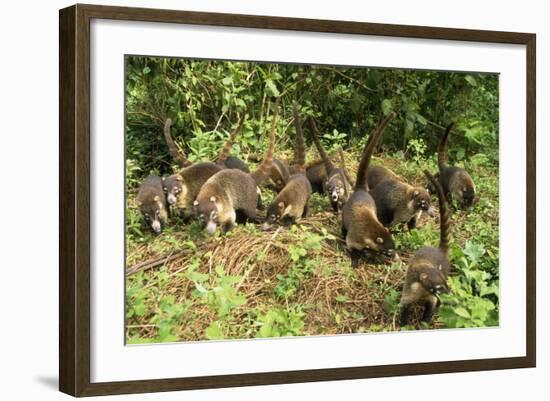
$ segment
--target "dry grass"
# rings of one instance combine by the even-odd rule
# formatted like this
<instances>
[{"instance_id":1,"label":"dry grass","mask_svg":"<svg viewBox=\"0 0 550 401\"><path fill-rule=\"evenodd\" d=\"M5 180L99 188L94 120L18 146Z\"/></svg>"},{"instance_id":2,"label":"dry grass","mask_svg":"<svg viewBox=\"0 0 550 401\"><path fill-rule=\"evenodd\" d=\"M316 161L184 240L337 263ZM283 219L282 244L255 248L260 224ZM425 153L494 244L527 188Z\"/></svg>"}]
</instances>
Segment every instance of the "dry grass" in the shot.
<instances>
[{"instance_id":1,"label":"dry grass","mask_svg":"<svg viewBox=\"0 0 550 401\"><path fill-rule=\"evenodd\" d=\"M165 297L172 296L175 304L186 305L188 309L173 323L172 332L178 339L186 341L204 340L206 331L210 324L220 318L214 307L196 297L196 284L187 273L191 270L208 275L207 285L213 289L217 284L216 266L221 266L225 275L239 278L234 288L247 299L245 304L236 307L224 320L231 328L231 338L250 338L258 335L258 315L278 306L290 310L297 306L303 314L300 335L316 335L398 330L398 303L408 260L419 246L437 244L439 225L424 214L416 228L432 242L398 249L400 261L379 260L362 262L357 269L352 269L341 237L339 216L328 211L328 203L324 197L314 194L311 216L300 221L299 228L293 230L282 227L263 232L253 225L239 226L226 236L209 237L200 232L196 225L177 224L156 238L147 233L139 241L129 237L128 246L127 288L134 287L147 294L145 302L148 311L141 316L132 316L127 322L127 338L155 339L159 332L158 317L162 315L160 304ZM315 260L315 267L302 275L296 288L288 297L277 296L277 289L289 275L295 264L291 258L289 247L300 243L303 238L314 234L323 237L318 248L308 251L307 258ZM399 161L386 158L383 163L411 182L422 183L421 179L400 168ZM468 224L464 214L453 215L454 228ZM455 228L455 241L463 244L470 235ZM394 235L398 241L407 240L407 232ZM416 310L413 324L419 327L420 310ZM498 207L490 218L498 224ZM354 172L357 164L350 160L348 168ZM431 327L436 328L441 325L436 322Z\"/></svg>"}]
</instances>

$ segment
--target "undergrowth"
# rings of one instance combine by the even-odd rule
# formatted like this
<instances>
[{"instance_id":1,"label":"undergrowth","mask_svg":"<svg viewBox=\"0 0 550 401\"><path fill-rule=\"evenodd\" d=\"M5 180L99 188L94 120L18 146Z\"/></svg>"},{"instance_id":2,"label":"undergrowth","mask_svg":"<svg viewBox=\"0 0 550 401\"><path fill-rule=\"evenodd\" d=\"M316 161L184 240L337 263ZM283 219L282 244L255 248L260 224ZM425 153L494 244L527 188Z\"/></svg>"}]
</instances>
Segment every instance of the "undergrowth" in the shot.
<instances>
[{"instance_id":1,"label":"undergrowth","mask_svg":"<svg viewBox=\"0 0 550 401\"><path fill-rule=\"evenodd\" d=\"M439 218L422 217L416 230L399 229L394 234L400 261L377 260L361 263L358 269L352 269L340 233L340 217L331 212L326 197L314 193L311 202L311 216L290 228L276 228L266 232L251 224L239 226L226 235L207 236L195 223L186 224L174 218L160 236L154 236L142 226L141 219L132 202L136 184L131 178L133 166L129 166L127 221L126 338L128 343L139 343L355 333L398 330L399 299L408 260L419 247L439 244ZM498 169L481 156L471 158L467 166L478 186L480 199L470 211L452 209L452 236L450 293L441 297L442 308L430 326L419 324L419 312L412 324L404 329L481 327L498 325L499 298L498 209ZM435 159L424 157L425 147L411 140L407 155L399 153L392 157L375 157L372 164L383 164L411 183L424 184L422 170L427 167L432 171L436 170ZM358 154L346 151L350 171L355 171ZM265 203L269 201L273 193L265 190Z\"/></svg>"}]
</instances>

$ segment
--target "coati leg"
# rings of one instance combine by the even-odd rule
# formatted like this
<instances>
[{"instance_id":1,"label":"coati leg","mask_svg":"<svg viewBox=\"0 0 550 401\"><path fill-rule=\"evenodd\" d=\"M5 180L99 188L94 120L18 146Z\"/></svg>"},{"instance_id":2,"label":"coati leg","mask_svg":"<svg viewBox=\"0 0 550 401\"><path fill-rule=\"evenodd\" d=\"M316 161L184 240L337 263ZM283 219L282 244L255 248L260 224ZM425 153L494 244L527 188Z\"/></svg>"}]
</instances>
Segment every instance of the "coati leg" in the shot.
<instances>
[{"instance_id":1,"label":"coati leg","mask_svg":"<svg viewBox=\"0 0 550 401\"><path fill-rule=\"evenodd\" d=\"M432 304L430 301L426 301L425 305L424 306L424 311L422 319L422 321L429 324L432 320L432 316L433 312Z\"/></svg>"},{"instance_id":2,"label":"coati leg","mask_svg":"<svg viewBox=\"0 0 550 401\"><path fill-rule=\"evenodd\" d=\"M332 208L335 213L337 213L339 209L339 207L338 202L331 202Z\"/></svg>"},{"instance_id":3,"label":"coati leg","mask_svg":"<svg viewBox=\"0 0 550 401\"><path fill-rule=\"evenodd\" d=\"M409 317L411 309L411 304L404 304L406 305L402 305L400 315L400 326L402 327L407 325L409 320Z\"/></svg>"},{"instance_id":4,"label":"coati leg","mask_svg":"<svg viewBox=\"0 0 550 401\"><path fill-rule=\"evenodd\" d=\"M347 235L347 231L348 232L345 226L343 225L345 224L342 224L341 229L342 237L345 239Z\"/></svg>"},{"instance_id":5,"label":"coati leg","mask_svg":"<svg viewBox=\"0 0 550 401\"><path fill-rule=\"evenodd\" d=\"M304 207L303 213L302 214L302 218L306 218L308 216L309 212L309 207L307 203L306 204Z\"/></svg>"},{"instance_id":6,"label":"coati leg","mask_svg":"<svg viewBox=\"0 0 550 401\"><path fill-rule=\"evenodd\" d=\"M282 225L286 227L289 227L295 223L296 219L292 216L286 215L288 216L284 216L281 220Z\"/></svg>"},{"instance_id":7,"label":"coati leg","mask_svg":"<svg viewBox=\"0 0 550 401\"><path fill-rule=\"evenodd\" d=\"M431 323L433 314L437 311L437 308L439 303L439 299L434 296L432 296L426 300L424 307L424 311L422 319L423 322L427 323Z\"/></svg>"},{"instance_id":8,"label":"coati leg","mask_svg":"<svg viewBox=\"0 0 550 401\"><path fill-rule=\"evenodd\" d=\"M261 190L260 190L258 186L257 191L258 196L257 199L257 209L262 211L263 210L265 209L263 202Z\"/></svg>"},{"instance_id":9,"label":"coati leg","mask_svg":"<svg viewBox=\"0 0 550 401\"><path fill-rule=\"evenodd\" d=\"M242 209L243 214L248 221L251 222L257 222L257 217L256 210L253 208L245 208L247 209Z\"/></svg>"},{"instance_id":10,"label":"coati leg","mask_svg":"<svg viewBox=\"0 0 550 401\"><path fill-rule=\"evenodd\" d=\"M230 221L223 224L222 229L224 233L226 233L231 230L235 227L235 223L234 223Z\"/></svg>"},{"instance_id":11,"label":"coati leg","mask_svg":"<svg viewBox=\"0 0 550 401\"><path fill-rule=\"evenodd\" d=\"M359 262L361 258L361 251L360 251L356 249L351 249L350 252L351 264L352 268L357 268L359 264Z\"/></svg>"},{"instance_id":12,"label":"coati leg","mask_svg":"<svg viewBox=\"0 0 550 401\"><path fill-rule=\"evenodd\" d=\"M416 228L417 223L417 219L416 216L413 216L407 223L407 227L409 231L410 231Z\"/></svg>"}]
</instances>

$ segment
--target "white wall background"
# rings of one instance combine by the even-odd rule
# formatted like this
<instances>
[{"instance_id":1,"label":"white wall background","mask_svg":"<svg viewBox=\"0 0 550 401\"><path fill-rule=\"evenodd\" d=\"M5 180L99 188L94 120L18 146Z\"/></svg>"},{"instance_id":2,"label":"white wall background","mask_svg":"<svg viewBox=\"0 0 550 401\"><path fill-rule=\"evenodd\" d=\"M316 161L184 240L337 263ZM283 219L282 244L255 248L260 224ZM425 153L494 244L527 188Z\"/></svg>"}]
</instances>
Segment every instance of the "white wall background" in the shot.
<instances>
[{"instance_id":1,"label":"white wall background","mask_svg":"<svg viewBox=\"0 0 550 401\"><path fill-rule=\"evenodd\" d=\"M0 187L0 302L0 394L4 400L28 399L55 400L67 397L57 392L57 300L58 280L57 259L58 88L58 9L73 3L61 0L33 1L4 2L0 19L0 117L0 168L2 180ZM280 0L268 2L237 0L218 2L211 0L120 1L95 1L104 4L343 20L532 32L537 33L538 149L538 205L538 368L519 370L317 383L159 394L106 397L101 399L172 400L229 400L334 399L349 397L396 399L405 397L412 400L428 397L450 400L479 399L546 399L548 386L543 382L550 375L550 349L545 342L550 321L547 313L550 297L541 287L549 275L544 271L550 257L543 255L545 241L544 228L550 217L543 207L549 201L550 190L543 188L550 162L543 154L549 144L548 131L550 120L543 112L550 107L549 55L550 27L544 2L529 0L520 2L463 0L458 2L396 0L369 4L353 0L327 1Z\"/></svg>"}]
</instances>

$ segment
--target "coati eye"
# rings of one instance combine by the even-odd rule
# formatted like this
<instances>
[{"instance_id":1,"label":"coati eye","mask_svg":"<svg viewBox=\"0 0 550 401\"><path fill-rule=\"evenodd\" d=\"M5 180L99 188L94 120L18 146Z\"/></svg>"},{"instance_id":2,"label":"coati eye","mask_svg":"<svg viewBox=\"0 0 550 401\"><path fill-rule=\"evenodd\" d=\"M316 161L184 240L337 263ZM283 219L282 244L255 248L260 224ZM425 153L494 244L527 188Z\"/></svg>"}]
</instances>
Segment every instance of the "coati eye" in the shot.
<instances>
[{"instance_id":1,"label":"coati eye","mask_svg":"<svg viewBox=\"0 0 550 401\"><path fill-rule=\"evenodd\" d=\"M378 237L376 240L377 243L379 244L383 244L384 241L383 240L381 237Z\"/></svg>"},{"instance_id":2,"label":"coati eye","mask_svg":"<svg viewBox=\"0 0 550 401\"><path fill-rule=\"evenodd\" d=\"M163 189L166 193L168 189L167 188L167 187L163 187Z\"/></svg>"}]
</instances>

